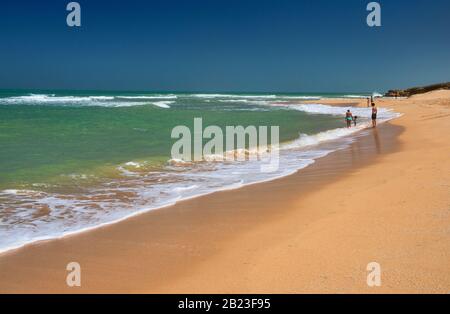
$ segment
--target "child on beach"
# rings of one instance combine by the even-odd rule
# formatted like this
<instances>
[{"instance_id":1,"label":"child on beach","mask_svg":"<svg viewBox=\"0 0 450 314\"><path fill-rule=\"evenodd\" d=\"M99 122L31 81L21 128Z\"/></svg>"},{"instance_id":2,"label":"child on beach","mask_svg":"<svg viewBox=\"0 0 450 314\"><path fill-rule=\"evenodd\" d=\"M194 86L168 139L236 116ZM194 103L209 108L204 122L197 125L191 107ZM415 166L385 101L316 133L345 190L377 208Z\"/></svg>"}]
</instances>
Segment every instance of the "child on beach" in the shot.
<instances>
[{"instance_id":1,"label":"child on beach","mask_svg":"<svg viewBox=\"0 0 450 314\"><path fill-rule=\"evenodd\" d=\"M358 125L357 124L357 120L358 116L354 116L353 118L354 126Z\"/></svg>"}]
</instances>

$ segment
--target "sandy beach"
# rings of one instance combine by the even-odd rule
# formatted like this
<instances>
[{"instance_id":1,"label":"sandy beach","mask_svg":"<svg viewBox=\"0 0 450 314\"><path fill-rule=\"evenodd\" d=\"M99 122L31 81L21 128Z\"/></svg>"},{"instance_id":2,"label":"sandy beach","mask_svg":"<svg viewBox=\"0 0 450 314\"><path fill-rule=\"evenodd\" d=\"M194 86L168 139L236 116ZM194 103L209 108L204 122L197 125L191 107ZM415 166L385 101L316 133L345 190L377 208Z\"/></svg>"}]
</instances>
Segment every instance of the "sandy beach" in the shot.
<instances>
[{"instance_id":1,"label":"sandy beach","mask_svg":"<svg viewBox=\"0 0 450 314\"><path fill-rule=\"evenodd\" d=\"M413 96L406 99L377 99L377 106L391 108L404 115L373 130L364 131L350 147L333 153L291 176L234 190L220 192L181 202L173 206L143 214L119 223L65 238L37 243L0 255L0 293L282 293L450 293L450 135L450 90ZM82 287L70 288L66 285L66 265L73 260L81 265ZM380 263L382 283L380 287L368 287L366 266L372 262ZM320 103L334 105L349 104L349 99L323 99ZM366 99L350 100L357 106L366 106Z\"/></svg>"}]
</instances>

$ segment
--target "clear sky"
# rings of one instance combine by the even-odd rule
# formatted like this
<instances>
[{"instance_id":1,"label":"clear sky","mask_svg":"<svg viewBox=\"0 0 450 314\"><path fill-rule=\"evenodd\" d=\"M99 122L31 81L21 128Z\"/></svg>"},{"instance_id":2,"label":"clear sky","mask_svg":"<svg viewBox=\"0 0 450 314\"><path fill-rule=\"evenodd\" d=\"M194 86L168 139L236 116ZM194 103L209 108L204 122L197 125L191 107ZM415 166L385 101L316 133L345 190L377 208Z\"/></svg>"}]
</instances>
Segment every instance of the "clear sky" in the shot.
<instances>
[{"instance_id":1,"label":"clear sky","mask_svg":"<svg viewBox=\"0 0 450 314\"><path fill-rule=\"evenodd\" d=\"M0 88L133 90L172 91L216 91L341 92L384 91L390 88L401 88L450 80L450 0L379 0L382 8L382 27L370 29L366 23L368 1L354 0L173 0L147 1L81 0L81 28L69 28L66 23L68 0L1 0L0 5Z\"/></svg>"}]
</instances>

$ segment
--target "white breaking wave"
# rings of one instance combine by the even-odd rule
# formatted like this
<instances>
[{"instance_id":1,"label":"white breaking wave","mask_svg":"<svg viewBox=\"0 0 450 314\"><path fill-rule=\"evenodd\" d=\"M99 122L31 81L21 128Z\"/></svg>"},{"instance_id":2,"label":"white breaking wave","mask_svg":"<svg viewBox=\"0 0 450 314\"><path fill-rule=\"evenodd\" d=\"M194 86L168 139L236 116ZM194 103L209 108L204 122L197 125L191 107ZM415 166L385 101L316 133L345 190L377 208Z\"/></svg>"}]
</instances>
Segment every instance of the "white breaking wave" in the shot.
<instances>
[{"instance_id":1,"label":"white breaking wave","mask_svg":"<svg viewBox=\"0 0 450 314\"><path fill-rule=\"evenodd\" d=\"M150 103L158 107L167 109L170 108L170 104L174 103L174 101L157 101L159 102L154 102Z\"/></svg>"},{"instance_id":2,"label":"white breaking wave","mask_svg":"<svg viewBox=\"0 0 450 314\"><path fill-rule=\"evenodd\" d=\"M175 99L179 98L175 95L155 95L151 96L116 96L117 99L121 99L138 100L144 100L163 99Z\"/></svg>"},{"instance_id":3,"label":"white breaking wave","mask_svg":"<svg viewBox=\"0 0 450 314\"><path fill-rule=\"evenodd\" d=\"M323 98L327 98L327 96L311 95L250 95L228 94L195 94L187 96L208 99L208 100L215 99L235 99L239 101L250 100L248 99L270 100L274 99L283 100L319 100ZM341 96L334 96L332 97L353 98L366 98L369 96L359 95L343 95Z\"/></svg>"},{"instance_id":4,"label":"white breaking wave","mask_svg":"<svg viewBox=\"0 0 450 314\"><path fill-rule=\"evenodd\" d=\"M279 98L285 100L318 100L323 98L320 96L281 96L277 98Z\"/></svg>"},{"instance_id":5,"label":"white breaking wave","mask_svg":"<svg viewBox=\"0 0 450 314\"><path fill-rule=\"evenodd\" d=\"M143 96L57 96L54 94L29 94L31 95L2 98L0 98L0 104L7 105L65 105L88 106L111 107L126 107L146 105L145 100L162 100L159 102L153 102L152 104L168 109L167 105L174 102L167 102L161 101L170 99L173 100L178 97L175 95L165 95Z\"/></svg>"},{"instance_id":6,"label":"white breaking wave","mask_svg":"<svg viewBox=\"0 0 450 314\"><path fill-rule=\"evenodd\" d=\"M82 106L119 107L124 107L139 106L146 105L149 100L151 104L165 108L172 103L164 101L175 101L180 99L181 103L188 102L194 98L197 98L206 102L237 103L244 103L252 105L266 105L272 102L285 103L293 101L319 100L327 96L313 95L251 95L229 94L185 94L181 95L169 94L131 95L107 95L83 96L79 95L61 96L54 94L29 94L29 95L0 98L0 105L41 105ZM346 95L340 97L349 98L363 98L367 96L359 95Z\"/></svg>"},{"instance_id":7,"label":"white breaking wave","mask_svg":"<svg viewBox=\"0 0 450 314\"><path fill-rule=\"evenodd\" d=\"M299 105L290 104L285 107L295 110L297 110L313 114L326 114L344 117L347 110L351 110L352 114L355 116L366 118L371 118L371 108L357 107L350 107L352 106L345 107L337 106L333 106L318 104L297 104ZM387 119L392 119L400 116L400 114L393 111L393 110L385 108L378 108L378 118L383 121Z\"/></svg>"},{"instance_id":8,"label":"white breaking wave","mask_svg":"<svg viewBox=\"0 0 450 314\"><path fill-rule=\"evenodd\" d=\"M372 95L373 98L376 98L383 97L383 95L377 92L373 92Z\"/></svg>"},{"instance_id":9,"label":"white breaking wave","mask_svg":"<svg viewBox=\"0 0 450 314\"><path fill-rule=\"evenodd\" d=\"M86 97L66 96L59 96L43 94L30 94L32 95L12 97L0 99L0 103L19 104L33 104L38 103L36 104L47 103L64 103L71 102L69 103L82 102L99 100L98 97L84 96ZM110 98L113 99L113 97Z\"/></svg>"},{"instance_id":10,"label":"white breaking wave","mask_svg":"<svg viewBox=\"0 0 450 314\"><path fill-rule=\"evenodd\" d=\"M32 95L3 98L0 98L0 104L13 105L67 105L90 106L117 107L123 107L141 105L144 103L134 102L116 102L114 96L56 96L53 94L30 94Z\"/></svg>"},{"instance_id":11,"label":"white breaking wave","mask_svg":"<svg viewBox=\"0 0 450 314\"><path fill-rule=\"evenodd\" d=\"M248 95L228 94L192 94L194 95L189 95L191 96L201 98L208 98L206 99L215 98L233 98L252 99L274 99L278 97L275 95Z\"/></svg>"},{"instance_id":12,"label":"white breaking wave","mask_svg":"<svg viewBox=\"0 0 450 314\"><path fill-rule=\"evenodd\" d=\"M125 162L125 166L131 166L137 168L139 168L143 166L141 163L131 161L126 163Z\"/></svg>"},{"instance_id":13,"label":"white breaking wave","mask_svg":"<svg viewBox=\"0 0 450 314\"><path fill-rule=\"evenodd\" d=\"M341 97L344 98L350 98L363 99L368 97L369 96L359 95L345 95Z\"/></svg>"}]
</instances>

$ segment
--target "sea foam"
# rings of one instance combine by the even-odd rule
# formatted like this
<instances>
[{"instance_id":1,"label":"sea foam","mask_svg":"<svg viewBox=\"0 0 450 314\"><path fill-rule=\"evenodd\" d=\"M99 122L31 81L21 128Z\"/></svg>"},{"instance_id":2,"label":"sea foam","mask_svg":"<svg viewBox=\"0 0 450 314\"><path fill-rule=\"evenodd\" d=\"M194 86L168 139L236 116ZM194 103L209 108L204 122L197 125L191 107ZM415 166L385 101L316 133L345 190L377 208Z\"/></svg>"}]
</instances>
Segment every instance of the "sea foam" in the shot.
<instances>
[{"instance_id":1,"label":"sea foam","mask_svg":"<svg viewBox=\"0 0 450 314\"><path fill-rule=\"evenodd\" d=\"M142 171L143 164L131 161L117 167L121 177L101 184L84 192L69 194L62 194L31 190L7 189L0 192L0 211L6 213L2 218L1 233L9 235L0 238L0 253L37 241L56 238L93 229L105 225L114 223L145 212L174 204L180 201L219 191L239 188L243 186L277 179L291 174L314 163L316 159L323 157L334 151L348 147L355 139L354 135L359 134L370 125L370 108L336 107L318 104L287 104L282 105L289 109L297 110L313 114L324 114L344 117L347 108L362 118L356 127L348 129L343 127L314 134L300 134L297 139L280 145L279 154L279 168L270 174L259 171L264 161L208 162L188 163L172 159L161 171L155 172ZM400 116L399 114L384 108L379 108L380 123ZM48 99L56 96L32 95L33 99ZM73 175L72 180L82 180L83 174ZM263 103L268 106L279 106L279 104L271 101Z\"/></svg>"}]
</instances>

